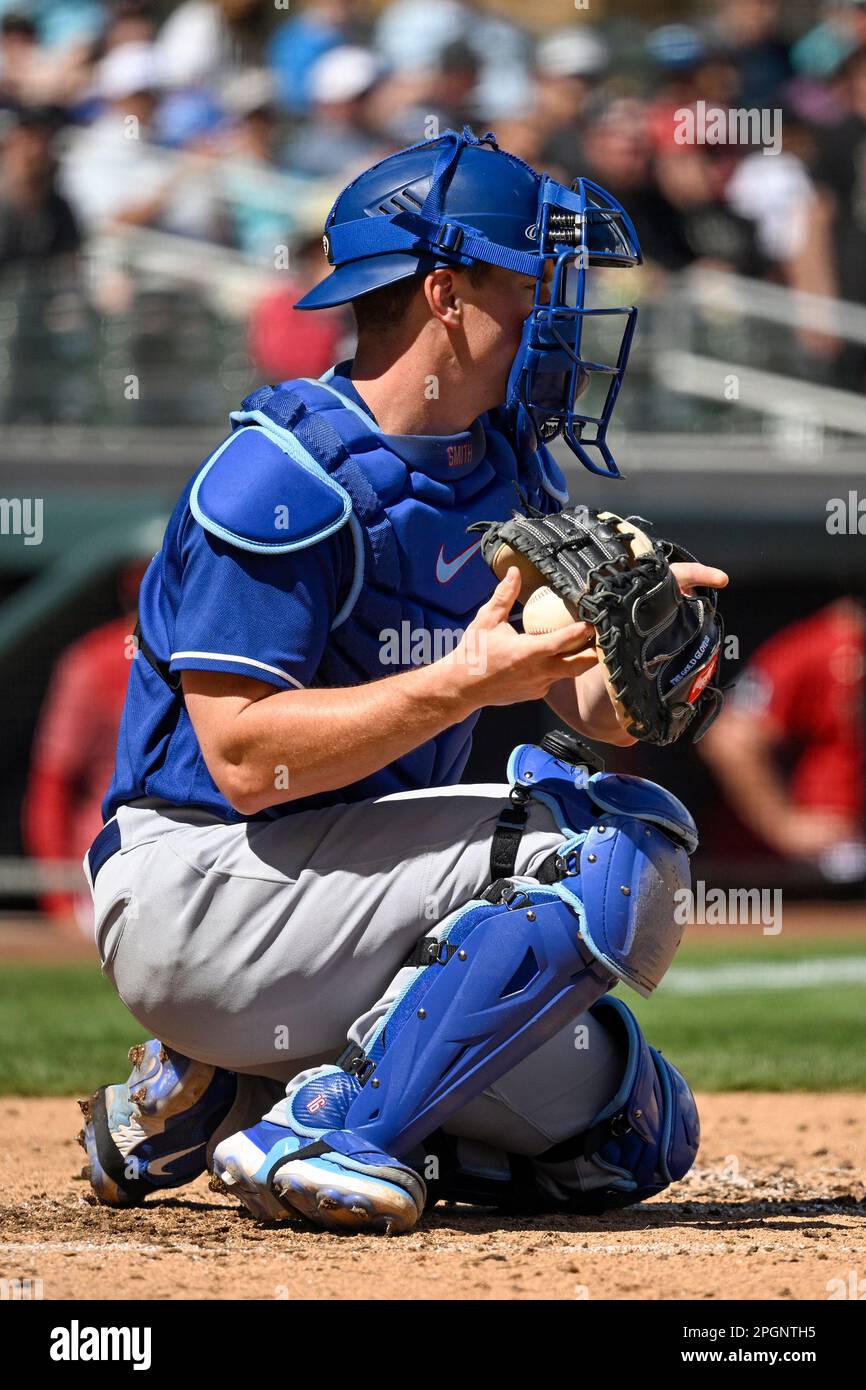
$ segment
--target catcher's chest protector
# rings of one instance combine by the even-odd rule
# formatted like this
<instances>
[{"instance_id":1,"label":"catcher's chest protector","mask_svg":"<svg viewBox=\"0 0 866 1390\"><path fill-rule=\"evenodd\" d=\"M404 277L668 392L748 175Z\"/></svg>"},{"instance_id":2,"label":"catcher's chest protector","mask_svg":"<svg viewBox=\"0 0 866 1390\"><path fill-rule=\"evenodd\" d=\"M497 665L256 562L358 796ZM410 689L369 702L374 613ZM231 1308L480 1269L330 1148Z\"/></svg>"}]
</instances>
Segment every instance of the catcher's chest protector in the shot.
<instances>
[{"instance_id":1,"label":"catcher's chest protector","mask_svg":"<svg viewBox=\"0 0 866 1390\"><path fill-rule=\"evenodd\" d=\"M453 437L386 436L356 404L322 382L300 379L256 391L231 418L236 429L251 425L263 430L304 468L326 474L337 493L337 519L326 514L299 539L290 516L287 528L259 547L275 552L307 546L345 523L352 540L353 572L316 677L324 687L354 684L446 655L497 583L479 553L480 541L466 532L471 523L493 516L506 517L521 506L520 495L545 512L556 510L567 499L565 479L546 451L519 458L492 416L483 416L470 431ZM212 530L207 479L192 503L199 520ZM284 489L309 488L310 478L299 471Z\"/></svg>"}]
</instances>

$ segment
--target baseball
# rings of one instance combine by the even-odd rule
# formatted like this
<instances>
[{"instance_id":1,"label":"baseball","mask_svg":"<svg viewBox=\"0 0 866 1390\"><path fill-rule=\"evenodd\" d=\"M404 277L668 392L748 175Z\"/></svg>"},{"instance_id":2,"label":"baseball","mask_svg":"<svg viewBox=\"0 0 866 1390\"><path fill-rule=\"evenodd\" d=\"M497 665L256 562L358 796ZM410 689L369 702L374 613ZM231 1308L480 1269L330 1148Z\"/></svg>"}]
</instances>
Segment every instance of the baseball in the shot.
<instances>
[{"instance_id":1,"label":"baseball","mask_svg":"<svg viewBox=\"0 0 866 1390\"><path fill-rule=\"evenodd\" d=\"M558 630L580 620L575 605L561 598L550 586L544 585L535 589L526 601L523 612L524 631L536 635Z\"/></svg>"}]
</instances>

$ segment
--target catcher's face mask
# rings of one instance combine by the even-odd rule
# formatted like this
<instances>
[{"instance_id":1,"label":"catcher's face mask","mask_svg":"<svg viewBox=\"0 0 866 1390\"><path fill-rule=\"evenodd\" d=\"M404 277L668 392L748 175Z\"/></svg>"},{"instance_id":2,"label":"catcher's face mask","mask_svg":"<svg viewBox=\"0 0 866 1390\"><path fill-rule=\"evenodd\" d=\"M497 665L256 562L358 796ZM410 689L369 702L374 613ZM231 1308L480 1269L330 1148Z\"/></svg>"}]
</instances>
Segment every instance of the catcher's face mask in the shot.
<instances>
[{"instance_id":1,"label":"catcher's face mask","mask_svg":"<svg viewBox=\"0 0 866 1390\"><path fill-rule=\"evenodd\" d=\"M636 307L589 307L590 267L607 266L631 267L641 263L641 253L633 223L615 198L589 179L577 179L570 189L545 175L541 183L537 229L540 256L553 264L552 281L539 277L533 311L525 322L522 339L509 379L507 403L525 437L536 433L545 443L561 435L587 469L603 476L621 476L606 441L607 430L626 367L637 316Z\"/></svg>"},{"instance_id":2,"label":"catcher's face mask","mask_svg":"<svg viewBox=\"0 0 866 1390\"><path fill-rule=\"evenodd\" d=\"M507 388L507 402L522 447L532 449L560 434L588 469L609 476L620 476L604 438L626 366L637 310L590 306L590 268L639 265L641 255L634 227L618 200L590 180L578 179L570 189L500 148L491 132L479 138L466 128L461 134L453 130L390 156L360 175L339 196L327 217L324 242L331 273L298 301L297 308L314 309L342 303L441 265L469 266L481 262L536 279L535 307L526 322Z\"/></svg>"}]
</instances>

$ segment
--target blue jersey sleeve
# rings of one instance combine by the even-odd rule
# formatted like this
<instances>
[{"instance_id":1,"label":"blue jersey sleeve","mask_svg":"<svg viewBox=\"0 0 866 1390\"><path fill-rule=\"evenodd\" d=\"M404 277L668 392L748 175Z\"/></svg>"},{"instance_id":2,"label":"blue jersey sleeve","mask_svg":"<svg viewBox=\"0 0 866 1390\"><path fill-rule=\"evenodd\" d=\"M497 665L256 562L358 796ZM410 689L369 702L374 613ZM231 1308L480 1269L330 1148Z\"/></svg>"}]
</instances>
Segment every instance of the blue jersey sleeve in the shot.
<instances>
[{"instance_id":1,"label":"blue jersey sleeve","mask_svg":"<svg viewBox=\"0 0 866 1390\"><path fill-rule=\"evenodd\" d=\"M182 536L180 593L170 670L213 670L247 676L284 688L303 688L313 683L333 622L348 586L347 536L341 531L308 547L288 553L271 555L240 550L206 531L189 515Z\"/></svg>"}]
</instances>

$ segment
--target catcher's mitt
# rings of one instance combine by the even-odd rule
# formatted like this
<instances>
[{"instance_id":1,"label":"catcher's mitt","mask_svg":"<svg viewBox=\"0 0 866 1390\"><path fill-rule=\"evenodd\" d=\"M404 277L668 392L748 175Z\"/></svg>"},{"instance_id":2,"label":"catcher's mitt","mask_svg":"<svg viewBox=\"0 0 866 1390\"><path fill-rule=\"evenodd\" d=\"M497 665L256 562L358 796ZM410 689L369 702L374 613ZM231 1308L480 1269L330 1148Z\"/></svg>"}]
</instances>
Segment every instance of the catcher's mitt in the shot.
<instances>
[{"instance_id":1,"label":"catcher's mitt","mask_svg":"<svg viewBox=\"0 0 866 1390\"><path fill-rule=\"evenodd\" d=\"M468 530L483 530L482 554L500 580L515 565L524 579L519 601L548 597L547 586L563 601L572 620L586 621L594 626L597 657L620 725L637 739L660 745L672 744L692 724L695 739L702 735L722 707L723 693L713 681L719 659L723 632L714 590L700 588L685 596L671 571L669 562L694 558L671 542L650 538L642 529L615 514L577 507L546 516L513 514L511 521L491 524L477 523Z\"/></svg>"}]
</instances>

